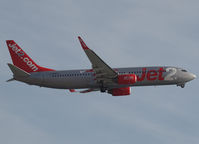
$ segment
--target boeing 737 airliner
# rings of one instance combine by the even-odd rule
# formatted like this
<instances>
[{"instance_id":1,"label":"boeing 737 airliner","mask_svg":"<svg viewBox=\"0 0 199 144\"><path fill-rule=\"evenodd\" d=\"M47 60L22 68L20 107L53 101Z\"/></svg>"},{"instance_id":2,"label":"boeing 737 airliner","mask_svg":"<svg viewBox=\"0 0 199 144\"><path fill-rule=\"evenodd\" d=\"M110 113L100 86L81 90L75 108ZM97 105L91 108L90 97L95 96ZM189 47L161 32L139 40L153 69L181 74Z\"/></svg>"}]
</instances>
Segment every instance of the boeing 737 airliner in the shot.
<instances>
[{"instance_id":1,"label":"boeing 737 airliner","mask_svg":"<svg viewBox=\"0 0 199 144\"><path fill-rule=\"evenodd\" d=\"M41 87L45 87L61 89L68 89L72 92L76 92L85 93L89 92L96 91L106 92L115 96L121 96L130 95L130 87L135 86L141 86L164 85L175 85L180 86L184 88L186 82L190 81L196 78L196 75L188 72L184 69L176 67L161 66L155 67L140 67L118 68L112 68L108 65L93 51L87 47L87 46L81 38L82 37L78 37L81 45L92 65L92 69L85 69L71 70L59 71L39 66L12 40L8 40L6 41L13 63L14 64L7 64L13 73L13 78L7 81L17 80L31 85L37 85ZM87 89L78 91L74 89Z\"/></svg>"}]
</instances>

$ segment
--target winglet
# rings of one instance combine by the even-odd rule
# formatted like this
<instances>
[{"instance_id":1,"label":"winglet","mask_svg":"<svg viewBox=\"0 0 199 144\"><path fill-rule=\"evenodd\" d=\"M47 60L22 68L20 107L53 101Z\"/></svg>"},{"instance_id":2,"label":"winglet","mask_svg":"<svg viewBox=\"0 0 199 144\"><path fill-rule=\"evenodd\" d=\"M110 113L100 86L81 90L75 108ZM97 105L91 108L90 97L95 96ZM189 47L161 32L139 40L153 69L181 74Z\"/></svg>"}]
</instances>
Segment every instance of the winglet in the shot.
<instances>
[{"instance_id":1,"label":"winglet","mask_svg":"<svg viewBox=\"0 0 199 144\"><path fill-rule=\"evenodd\" d=\"M87 45L85 43L79 35L78 38L83 49L85 50L89 49Z\"/></svg>"}]
</instances>

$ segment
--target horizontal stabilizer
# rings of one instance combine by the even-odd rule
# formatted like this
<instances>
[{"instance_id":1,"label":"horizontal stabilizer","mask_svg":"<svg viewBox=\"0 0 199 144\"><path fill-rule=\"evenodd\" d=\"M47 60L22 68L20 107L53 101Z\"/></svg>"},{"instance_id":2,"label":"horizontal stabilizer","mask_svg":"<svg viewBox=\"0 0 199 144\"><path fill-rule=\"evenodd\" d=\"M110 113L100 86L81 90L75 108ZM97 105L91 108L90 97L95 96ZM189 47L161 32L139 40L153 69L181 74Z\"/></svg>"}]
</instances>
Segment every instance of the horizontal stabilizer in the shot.
<instances>
[{"instance_id":1,"label":"horizontal stabilizer","mask_svg":"<svg viewBox=\"0 0 199 144\"><path fill-rule=\"evenodd\" d=\"M19 77L27 77L31 75L18 67L9 63L8 64L8 65L11 71L13 72L14 76Z\"/></svg>"},{"instance_id":2,"label":"horizontal stabilizer","mask_svg":"<svg viewBox=\"0 0 199 144\"><path fill-rule=\"evenodd\" d=\"M10 82L15 80L16 79L12 78L8 80L5 82Z\"/></svg>"}]
</instances>

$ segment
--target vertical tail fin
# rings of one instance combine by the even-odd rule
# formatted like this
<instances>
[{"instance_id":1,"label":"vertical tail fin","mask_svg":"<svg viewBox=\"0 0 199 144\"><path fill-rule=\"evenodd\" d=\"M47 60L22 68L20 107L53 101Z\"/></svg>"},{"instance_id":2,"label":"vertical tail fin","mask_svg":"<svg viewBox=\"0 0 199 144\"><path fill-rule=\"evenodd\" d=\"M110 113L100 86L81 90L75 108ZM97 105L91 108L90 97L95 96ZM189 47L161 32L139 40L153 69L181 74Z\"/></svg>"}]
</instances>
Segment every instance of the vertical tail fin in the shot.
<instances>
[{"instance_id":1,"label":"vertical tail fin","mask_svg":"<svg viewBox=\"0 0 199 144\"><path fill-rule=\"evenodd\" d=\"M16 41L11 40L7 40L6 42L12 59L14 65L25 71L29 73L32 72L50 71L54 71L54 70L42 67L38 65L23 51L15 42Z\"/></svg>"}]
</instances>

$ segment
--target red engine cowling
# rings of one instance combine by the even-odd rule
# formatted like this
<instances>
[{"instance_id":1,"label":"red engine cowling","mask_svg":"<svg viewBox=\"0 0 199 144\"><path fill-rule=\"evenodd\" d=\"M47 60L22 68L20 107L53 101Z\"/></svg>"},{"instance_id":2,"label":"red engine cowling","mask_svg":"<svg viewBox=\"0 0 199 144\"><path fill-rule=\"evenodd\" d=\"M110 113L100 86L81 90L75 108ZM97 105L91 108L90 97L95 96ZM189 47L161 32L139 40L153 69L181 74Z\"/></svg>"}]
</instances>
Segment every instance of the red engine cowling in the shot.
<instances>
[{"instance_id":1,"label":"red engine cowling","mask_svg":"<svg viewBox=\"0 0 199 144\"><path fill-rule=\"evenodd\" d=\"M137 76L134 74L127 74L123 75L118 75L118 84L132 84L136 83L137 79Z\"/></svg>"},{"instance_id":2,"label":"red engine cowling","mask_svg":"<svg viewBox=\"0 0 199 144\"><path fill-rule=\"evenodd\" d=\"M115 88L108 91L108 93L112 94L112 96L125 96L130 95L131 91L130 87L127 87L123 88Z\"/></svg>"}]
</instances>

